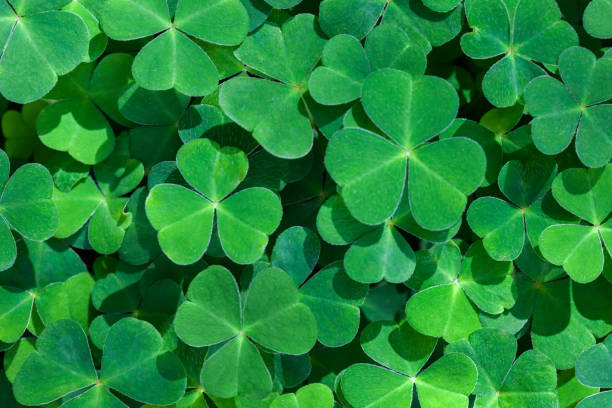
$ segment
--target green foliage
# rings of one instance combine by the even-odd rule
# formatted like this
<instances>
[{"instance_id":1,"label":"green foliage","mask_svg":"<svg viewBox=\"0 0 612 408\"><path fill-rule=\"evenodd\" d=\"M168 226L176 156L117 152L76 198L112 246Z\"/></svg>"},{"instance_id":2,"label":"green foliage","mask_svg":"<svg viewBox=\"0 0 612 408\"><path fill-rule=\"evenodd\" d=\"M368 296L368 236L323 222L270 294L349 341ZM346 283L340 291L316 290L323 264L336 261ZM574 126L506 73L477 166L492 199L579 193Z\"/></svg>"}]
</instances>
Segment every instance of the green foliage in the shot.
<instances>
[{"instance_id":1,"label":"green foliage","mask_svg":"<svg viewBox=\"0 0 612 408\"><path fill-rule=\"evenodd\" d=\"M603 0L0 0L0 401L0 408L406 408L600 408L612 406L612 44L612 1Z\"/></svg>"}]
</instances>

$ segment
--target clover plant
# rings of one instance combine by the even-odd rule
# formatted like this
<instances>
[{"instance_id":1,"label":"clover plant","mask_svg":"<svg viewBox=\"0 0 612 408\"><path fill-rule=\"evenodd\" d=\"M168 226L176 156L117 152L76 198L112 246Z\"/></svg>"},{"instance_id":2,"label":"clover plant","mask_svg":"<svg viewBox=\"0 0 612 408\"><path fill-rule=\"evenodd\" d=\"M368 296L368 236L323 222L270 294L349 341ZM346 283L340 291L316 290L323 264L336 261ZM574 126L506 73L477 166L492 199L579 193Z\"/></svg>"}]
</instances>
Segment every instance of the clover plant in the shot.
<instances>
[{"instance_id":1,"label":"clover plant","mask_svg":"<svg viewBox=\"0 0 612 408\"><path fill-rule=\"evenodd\" d=\"M0 408L486 408L605 408L612 403L612 1L601 0L0 0Z\"/></svg>"}]
</instances>

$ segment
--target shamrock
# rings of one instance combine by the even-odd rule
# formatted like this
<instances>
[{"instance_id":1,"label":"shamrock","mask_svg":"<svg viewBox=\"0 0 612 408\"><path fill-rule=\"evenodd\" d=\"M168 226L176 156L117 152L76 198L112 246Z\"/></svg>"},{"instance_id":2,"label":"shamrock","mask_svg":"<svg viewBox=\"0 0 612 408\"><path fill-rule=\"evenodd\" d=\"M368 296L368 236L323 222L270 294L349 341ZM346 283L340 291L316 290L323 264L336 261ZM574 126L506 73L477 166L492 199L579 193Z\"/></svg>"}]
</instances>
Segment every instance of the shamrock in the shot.
<instances>
[{"instance_id":1,"label":"shamrock","mask_svg":"<svg viewBox=\"0 0 612 408\"><path fill-rule=\"evenodd\" d=\"M258 187L248 188L230 195L245 177L248 170L248 159L241 150L230 146L221 147L216 143L208 139L196 139L182 146L177 153L177 165L181 174L195 191L176 184L159 184L151 189L145 205L147 215L152 225L158 232L158 239L163 252L174 262L182 265L193 263L200 259L208 247L213 229L213 222L216 214L218 235L222 249L233 262L246 264L255 262L263 253L268 241L268 236L278 227L282 214L282 207L278 198L271 190Z\"/></svg>"},{"instance_id":2,"label":"shamrock","mask_svg":"<svg viewBox=\"0 0 612 408\"><path fill-rule=\"evenodd\" d=\"M305 156L311 149L313 144L313 132L309 118L308 107L304 100L309 75L320 58L325 41L318 29L315 17L309 14L300 14L288 20L280 27L272 23L266 23L247 37L243 43L235 52L236 57L250 68L270 79L264 79L240 76L229 80L222 85L219 94L219 104L228 117L253 134L254 138L269 152L275 156L288 159L293 159Z\"/></svg>"},{"instance_id":3,"label":"shamrock","mask_svg":"<svg viewBox=\"0 0 612 408\"><path fill-rule=\"evenodd\" d=\"M576 168L568 169L560 173L555 179L552 186L552 192L555 199L562 207L592 225L584 225L562 224L549 226L541 234L539 241L542 254L548 261L556 265L562 265L564 270L577 282L584 283L593 281L601 274L604 264L604 257L602 245L606 246L608 253L612 253L612 221L604 222L612 210L612 197L608 194L612 187L612 164L598 169L582 169Z\"/></svg>"},{"instance_id":4,"label":"shamrock","mask_svg":"<svg viewBox=\"0 0 612 408\"><path fill-rule=\"evenodd\" d=\"M125 395L139 402L166 405L176 402L183 396L186 384L184 368L176 356L163 350L161 336L150 323L131 318L125 318L113 325L106 338L99 375L93 363L86 335L78 324L71 320L64 319L51 324L41 333L36 342L36 351L29 355L17 374L14 383L15 400L26 405L39 405L51 402L77 391L84 391L79 395L69 400L63 405L67 408L94 405L99 406L126 407L121 401L111 393L110 389Z\"/></svg>"},{"instance_id":5,"label":"shamrock","mask_svg":"<svg viewBox=\"0 0 612 408\"><path fill-rule=\"evenodd\" d=\"M361 97L361 93L364 81L371 71L386 68L395 68L415 75L424 74L426 63L426 57L421 47L411 42L407 35L394 25L383 25L377 27L368 36L365 51L357 38L343 34L334 37L327 42L322 53L322 66L317 67L311 74L308 85L311 94L314 100L324 105L337 105L350 102ZM398 53L393 52L392 47L397 47Z\"/></svg>"},{"instance_id":6,"label":"shamrock","mask_svg":"<svg viewBox=\"0 0 612 408\"><path fill-rule=\"evenodd\" d=\"M450 342L466 337L481 326L476 307L487 313L497 315L514 306L517 298L517 290L514 277L512 273L514 268L511 262L498 262L488 256L481 241L477 241L468 249L461 265L457 260L460 256L458 248L447 248L455 253L443 258L431 249L430 257L437 259L440 265L433 268L427 257L419 258L422 266L418 264L413 277L407 282L408 286L418 291L406 303L406 319L414 329L428 336L441 337ZM447 264L442 264L443 259L455 259Z\"/></svg>"},{"instance_id":7,"label":"shamrock","mask_svg":"<svg viewBox=\"0 0 612 408\"><path fill-rule=\"evenodd\" d=\"M602 58L598 60L592 52L582 47L572 47L565 50L559 57L559 70L564 83L547 76L539 77L530 82L525 91L525 99L526 105L534 119L532 123L533 142L539 150L546 154L558 154L567 148L576 134L575 149L582 163L589 167L600 167L608 163L612 157L612 141L609 135L611 131L612 105L602 103L612 98L612 58Z\"/></svg>"},{"instance_id":8,"label":"shamrock","mask_svg":"<svg viewBox=\"0 0 612 408\"><path fill-rule=\"evenodd\" d=\"M17 249L11 229L31 240L43 241L53 236L58 227L58 211L51 198L53 187L53 181L47 169L42 165L31 163L26 164L18 168L9 179L9 173L10 165L8 157L4 151L0 151L0 187L2 191L0 198L0 256L0 270L4 270L13 265L17 255Z\"/></svg>"},{"instance_id":9,"label":"shamrock","mask_svg":"<svg viewBox=\"0 0 612 408\"><path fill-rule=\"evenodd\" d=\"M208 353L201 370L200 381L207 391L214 396L225 398L241 395L265 396L272 390L272 380L256 344L279 353L297 355L308 352L315 344L317 335L316 322L309 308L300 302L297 288L290 277L279 268L270 268L259 271L250 284L243 303L235 279L228 270L220 266L211 266L196 276L187 290L187 301L179 307L175 320L176 333L183 342L196 347L210 346ZM221 377L217 375L221 367L225 374Z\"/></svg>"},{"instance_id":10,"label":"shamrock","mask_svg":"<svg viewBox=\"0 0 612 408\"><path fill-rule=\"evenodd\" d=\"M555 367L551 360L543 354L535 350L529 350L523 353L514 361L517 350L517 341L511 334L495 329L483 328L472 333L469 337L450 344L445 348L445 353L463 353L475 363L478 370L478 378L474 392L476 396L475 406L495 406L513 408L536 406L544 408L548 407L553 408L558 407L558 399L555 391L557 380ZM496 355L495 359L488 358L492 352Z\"/></svg>"},{"instance_id":11,"label":"shamrock","mask_svg":"<svg viewBox=\"0 0 612 408\"><path fill-rule=\"evenodd\" d=\"M472 203L467 213L467 219L471 229L482 239L484 247L489 255L494 259L500 261L510 261L516 259L522 251L526 233L534 247L537 247L539 236L544 228L567 219L562 209L557 209L544 202L544 196L552 184L557 172L557 166L554 160L543 158L529 161L524 165L519 161L509 161L501 170L499 174L498 185L500 189L512 204L498 198L488 196L479 198Z\"/></svg>"},{"instance_id":12,"label":"shamrock","mask_svg":"<svg viewBox=\"0 0 612 408\"><path fill-rule=\"evenodd\" d=\"M543 69L535 63L555 64L562 51L578 42L577 34L570 24L560 19L561 13L556 1L552 0L518 1L500 0L473 0L466 7L467 22L473 31L462 36L461 47L464 53L473 59L488 59L500 55L504 56L487 71L482 82L482 89L485 96L496 107L506 107L514 105L522 95L525 87L530 80L545 73Z\"/></svg>"},{"instance_id":13,"label":"shamrock","mask_svg":"<svg viewBox=\"0 0 612 408\"><path fill-rule=\"evenodd\" d=\"M401 283L410 278L415 268L415 255L410 245L399 231L405 231L417 236L426 241L433 242L443 242L448 240L457 233L460 226L460 222L446 230L433 232L424 230L418 227L411 215L408 200L404 198L393 216L383 224L376 226L365 225L356 220L350 213L339 195L333 195L320 208L317 218L317 228L322 238L327 242L333 245L341 245L352 244L344 256L344 265L348 274L353 280L363 283L376 283L383 279L392 283Z\"/></svg>"},{"instance_id":14,"label":"shamrock","mask_svg":"<svg viewBox=\"0 0 612 408\"><path fill-rule=\"evenodd\" d=\"M218 82L218 71L208 55L190 36L211 43L225 45L236 45L241 43L247 33L249 22L247 11L239 0L231 0L220 2L208 1L204 7L201 1L191 0L182 0L175 2L172 13L166 0L149 0L138 2L130 0L111 0L106 2L101 12L100 20L104 32L112 39L124 41L157 35L136 56L132 68L135 81L143 88L151 90L165 90L174 88L180 92L193 96L209 95L216 87Z\"/></svg>"},{"instance_id":15,"label":"shamrock","mask_svg":"<svg viewBox=\"0 0 612 408\"><path fill-rule=\"evenodd\" d=\"M124 211L129 198L123 196L133 190L140 182L144 176L144 169L142 163L129 157L129 141L126 133L118 137L114 151L105 161L94 166L95 183L89 176L76 184L73 189L66 193L55 188L53 195L53 200L57 206L60 214L60 224L55 236L59 238L65 238L77 232L89 221L87 228L88 244L98 252L104 254L109 254L118 250L122 243L126 230L131 223L132 215Z\"/></svg>"},{"instance_id":16,"label":"shamrock","mask_svg":"<svg viewBox=\"0 0 612 408\"><path fill-rule=\"evenodd\" d=\"M59 75L65 75L86 59L89 43L87 26L79 16L71 12L56 10L68 4L71 0L56 0L43 2L33 1L10 0L0 3L0 93L9 100L19 103L31 102L42 97L54 87Z\"/></svg>"},{"instance_id":17,"label":"shamrock","mask_svg":"<svg viewBox=\"0 0 612 408\"><path fill-rule=\"evenodd\" d=\"M410 406L415 388L420 406L424 408L433 408L443 405L468 408L468 396L474 388L477 378L476 367L470 358L458 353L448 353L423 370L422 369L434 350L437 340L416 332L405 320L399 323L388 321L380 321L369 324L363 331L361 337L361 347L366 354L384 367L362 363L349 366L341 375L339 385L345 399L355 408L361 408L379 406L393 406Z\"/></svg>"},{"instance_id":18,"label":"shamrock","mask_svg":"<svg viewBox=\"0 0 612 408\"><path fill-rule=\"evenodd\" d=\"M278 237L272 252L270 260L270 266L282 269L291 276L299 289L301 301L311 309L317 323L319 342L329 347L338 347L349 343L356 335L359 329L360 315L359 306L363 304L368 291L368 287L351 279L340 262L331 263L315 273L313 271L319 256L320 244L314 232L302 227L292 227L282 232Z\"/></svg>"},{"instance_id":19,"label":"shamrock","mask_svg":"<svg viewBox=\"0 0 612 408\"><path fill-rule=\"evenodd\" d=\"M98 106L96 102L107 97L109 90L123 85L120 77L107 77L104 72L107 65L101 62L95 70L93 64L82 64L70 74L60 78L53 90L49 93L49 97L60 101L51 104L42 109L36 120L36 129L41 142L46 146L52 149L67 152L72 157L82 163L89 165L97 164L107 158L115 148L115 137L114 132L109 122L101 111L105 108L104 104Z\"/></svg>"},{"instance_id":20,"label":"shamrock","mask_svg":"<svg viewBox=\"0 0 612 408\"><path fill-rule=\"evenodd\" d=\"M102 31L100 27L99 20L95 13L95 5L91 4L91 0L74 0L62 7L62 10L69 11L79 16L83 21L87 27L89 43L89 51L85 62L90 62L94 61L102 55L108 44L108 38Z\"/></svg>"},{"instance_id":21,"label":"shamrock","mask_svg":"<svg viewBox=\"0 0 612 408\"><path fill-rule=\"evenodd\" d=\"M612 38L612 4L607 0L592 0L585 9L583 19L584 28L591 36L599 38Z\"/></svg>"},{"instance_id":22,"label":"shamrock","mask_svg":"<svg viewBox=\"0 0 612 408\"><path fill-rule=\"evenodd\" d=\"M458 107L458 97L451 85L440 78L428 76L417 76L391 69L384 69L371 74L366 80L363 87L362 104L373 122L389 136L390 140L363 129L349 128L337 132L332 138L328 146L325 158L325 165L332 178L339 184L344 201L351 214L362 223L374 225L382 222L393 214L401 199L407 178L409 199L413 217L421 227L431 230L443 230L457 223L467 202L467 198L482 182L485 171L485 156L482 148L475 142L467 138L455 137L428 144L423 144L445 129L455 117Z\"/></svg>"}]
</instances>

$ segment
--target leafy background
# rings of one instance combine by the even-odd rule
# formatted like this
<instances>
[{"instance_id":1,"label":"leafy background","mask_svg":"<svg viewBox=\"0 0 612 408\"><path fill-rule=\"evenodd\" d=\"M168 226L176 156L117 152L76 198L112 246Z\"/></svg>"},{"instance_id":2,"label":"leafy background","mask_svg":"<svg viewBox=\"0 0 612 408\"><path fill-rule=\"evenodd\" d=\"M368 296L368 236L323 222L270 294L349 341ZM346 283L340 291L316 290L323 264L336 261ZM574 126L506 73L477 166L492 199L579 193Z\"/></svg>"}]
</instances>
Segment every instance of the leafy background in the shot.
<instances>
[{"instance_id":1,"label":"leafy background","mask_svg":"<svg viewBox=\"0 0 612 408\"><path fill-rule=\"evenodd\" d=\"M0 0L0 106L3 147L0 167L0 406L235 408L384 408L388 407L583 408L612 406L612 138L612 1L603 0Z\"/></svg>"}]
</instances>

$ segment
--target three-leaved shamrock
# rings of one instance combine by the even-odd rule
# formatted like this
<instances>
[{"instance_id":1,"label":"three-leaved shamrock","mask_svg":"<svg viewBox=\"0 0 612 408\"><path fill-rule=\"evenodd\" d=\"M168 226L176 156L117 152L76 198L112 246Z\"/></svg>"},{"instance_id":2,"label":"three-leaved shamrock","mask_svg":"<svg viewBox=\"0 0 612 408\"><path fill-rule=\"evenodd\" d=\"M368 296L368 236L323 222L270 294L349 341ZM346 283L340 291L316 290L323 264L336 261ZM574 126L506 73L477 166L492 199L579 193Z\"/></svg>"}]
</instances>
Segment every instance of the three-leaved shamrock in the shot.
<instances>
[{"instance_id":1,"label":"three-leaved shamrock","mask_svg":"<svg viewBox=\"0 0 612 408\"><path fill-rule=\"evenodd\" d=\"M137 53L132 66L133 77L139 85L149 90L165 90L173 88L180 92L193 96L201 96L209 94L216 88L219 78L218 71L210 57L193 38L207 42L223 45L237 45L243 41L248 31L249 18L246 10L240 0L216 1L207 1L205 7L200 0L182 0L170 3L164 0L148 0L144 1L124 0L111 0L106 2L101 12L100 21L104 32L112 39L125 41L158 35Z\"/></svg>"},{"instance_id":2,"label":"three-leaved shamrock","mask_svg":"<svg viewBox=\"0 0 612 408\"><path fill-rule=\"evenodd\" d=\"M457 113L459 101L455 89L446 81L437 77L410 74L392 69L383 69L370 74L363 85L361 101L367 114L378 127L384 131L388 138L366 130L357 128L346 128L333 135L326 152L325 165L330 175L338 184L346 206L355 218L365 224L380 224L390 217L397 208L407 183L407 189L412 215L421 227L431 230L443 230L457 223L467 203L467 197L482 183L486 168L485 154L479 144L468 138L456 137L425 144L450 125Z\"/></svg>"},{"instance_id":3,"label":"three-leaved shamrock","mask_svg":"<svg viewBox=\"0 0 612 408\"><path fill-rule=\"evenodd\" d=\"M225 254L236 263L246 264L255 262L263 253L268 243L268 236L276 230L282 217L282 207L278 196L266 188L256 187L244 189L232 194L246 176L248 169L248 159L244 152L231 146L220 147L217 143L207 139L196 139L182 146L178 151L176 162L180 173L194 190L175 184L159 184L151 189L145 205L147 215L152 225L158 232L158 238L162 251L176 264L189 264L198 261L207 249L211 240L215 218L219 242Z\"/></svg>"},{"instance_id":4,"label":"three-leaved shamrock","mask_svg":"<svg viewBox=\"0 0 612 408\"><path fill-rule=\"evenodd\" d=\"M242 395L263 397L272 390L272 379L257 345L278 353L297 355L307 353L315 344L317 337L317 327L315 319L308 306L300 302L298 291L291 277L278 268L268 268L256 273L243 298L240 293L237 282L230 271L220 266L211 266L196 276L187 290L187 301L179 307L174 322L177 335L186 344L197 347L209 346L207 356L201 369L200 380L205 389L214 396L226 398Z\"/></svg>"}]
</instances>

